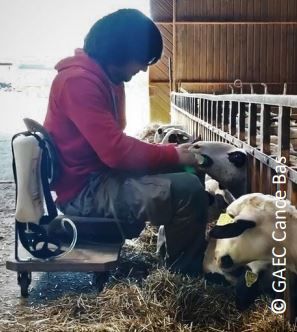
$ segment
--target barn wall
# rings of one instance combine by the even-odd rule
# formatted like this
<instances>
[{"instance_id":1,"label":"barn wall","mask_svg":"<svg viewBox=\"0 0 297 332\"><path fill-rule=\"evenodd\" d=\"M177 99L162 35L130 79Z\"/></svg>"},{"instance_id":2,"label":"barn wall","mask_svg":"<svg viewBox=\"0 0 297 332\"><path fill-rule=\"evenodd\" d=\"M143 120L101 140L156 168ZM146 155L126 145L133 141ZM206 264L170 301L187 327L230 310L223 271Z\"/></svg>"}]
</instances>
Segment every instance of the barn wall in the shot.
<instances>
[{"instance_id":1,"label":"barn wall","mask_svg":"<svg viewBox=\"0 0 297 332\"><path fill-rule=\"evenodd\" d=\"M162 59L150 69L150 83L153 87L151 109L152 121L158 113L159 105L162 105L159 117L165 121L169 121L169 96L166 103L164 99L167 85L169 94L170 88L176 91L182 88L188 91L212 93L230 93L232 89L228 86L233 83L235 79L239 79L244 83L242 92L251 92L249 83L253 83L255 93L263 93L264 88L260 83L266 83L269 93L282 93L286 81L288 94L297 94L297 0L173 0L151 0L151 13L152 17L162 32L165 50ZM170 59L172 68L170 73Z\"/></svg>"},{"instance_id":2,"label":"barn wall","mask_svg":"<svg viewBox=\"0 0 297 332\"><path fill-rule=\"evenodd\" d=\"M173 88L169 72L171 67L170 62L173 63L173 1L165 0L150 0L151 16L155 22L166 22L165 24L161 23L157 23L157 25L160 30L162 35L164 48L161 60L156 64L150 67L149 71L150 91L150 117L152 122L166 123L170 122L170 111L169 113L170 105L169 98L170 92Z\"/></svg>"}]
</instances>

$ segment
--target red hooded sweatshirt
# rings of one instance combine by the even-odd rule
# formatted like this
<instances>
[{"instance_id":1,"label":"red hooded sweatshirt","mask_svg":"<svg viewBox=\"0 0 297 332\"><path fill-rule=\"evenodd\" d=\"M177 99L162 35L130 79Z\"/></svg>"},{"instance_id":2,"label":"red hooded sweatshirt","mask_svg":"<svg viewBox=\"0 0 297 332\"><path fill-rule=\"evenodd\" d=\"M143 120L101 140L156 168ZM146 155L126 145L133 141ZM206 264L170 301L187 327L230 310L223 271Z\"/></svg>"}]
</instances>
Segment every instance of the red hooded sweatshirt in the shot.
<instances>
[{"instance_id":1,"label":"red hooded sweatshirt","mask_svg":"<svg viewBox=\"0 0 297 332\"><path fill-rule=\"evenodd\" d=\"M159 145L147 143L126 135L123 131L125 127L125 103L124 84L114 85L109 79L101 67L81 50L77 50L74 56L60 61L56 66L58 73L52 83L47 112L44 125L51 135L58 148L61 168L60 178L54 188L57 193L57 203L65 203L76 197L86 184L90 173L96 172L104 174L108 169L129 170L153 170L164 166L178 163L178 155L173 145Z\"/></svg>"}]
</instances>

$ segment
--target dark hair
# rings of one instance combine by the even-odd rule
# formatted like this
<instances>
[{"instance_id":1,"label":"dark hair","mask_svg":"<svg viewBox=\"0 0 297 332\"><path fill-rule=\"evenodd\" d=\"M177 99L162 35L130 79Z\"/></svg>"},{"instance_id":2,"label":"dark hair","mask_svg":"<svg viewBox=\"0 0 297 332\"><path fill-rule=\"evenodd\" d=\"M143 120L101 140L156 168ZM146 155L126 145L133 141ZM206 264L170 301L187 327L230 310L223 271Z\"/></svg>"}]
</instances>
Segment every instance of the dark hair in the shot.
<instances>
[{"instance_id":1,"label":"dark hair","mask_svg":"<svg viewBox=\"0 0 297 332\"><path fill-rule=\"evenodd\" d=\"M153 64L159 60L161 56L163 45L161 34L154 22L137 9L121 9L117 11L105 16L97 21L91 28L84 40L84 51L91 57L104 66L109 64L118 65L122 65L132 61L136 61L142 64L147 65Z\"/></svg>"}]
</instances>

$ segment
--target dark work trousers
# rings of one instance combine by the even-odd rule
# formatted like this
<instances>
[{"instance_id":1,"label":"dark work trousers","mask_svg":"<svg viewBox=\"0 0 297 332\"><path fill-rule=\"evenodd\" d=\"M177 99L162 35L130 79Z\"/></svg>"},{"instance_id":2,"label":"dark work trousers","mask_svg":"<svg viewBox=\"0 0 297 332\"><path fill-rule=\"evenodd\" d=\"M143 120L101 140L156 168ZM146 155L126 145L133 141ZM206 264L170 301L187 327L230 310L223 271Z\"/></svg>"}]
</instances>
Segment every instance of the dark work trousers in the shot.
<instances>
[{"instance_id":1,"label":"dark work trousers","mask_svg":"<svg viewBox=\"0 0 297 332\"><path fill-rule=\"evenodd\" d=\"M165 264L171 271L193 274L201 271L204 252L206 247L205 230L207 221L208 197L197 175L183 172L148 175L135 175L119 173L113 173L103 178L95 174L91 176L88 184L75 199L59 208L64 214L83 216L114 217L132 222L144 222L149 221L152 225L165 227L160 227L158 239L158 249L165 248Z\"/></svg>"}]
</instances>

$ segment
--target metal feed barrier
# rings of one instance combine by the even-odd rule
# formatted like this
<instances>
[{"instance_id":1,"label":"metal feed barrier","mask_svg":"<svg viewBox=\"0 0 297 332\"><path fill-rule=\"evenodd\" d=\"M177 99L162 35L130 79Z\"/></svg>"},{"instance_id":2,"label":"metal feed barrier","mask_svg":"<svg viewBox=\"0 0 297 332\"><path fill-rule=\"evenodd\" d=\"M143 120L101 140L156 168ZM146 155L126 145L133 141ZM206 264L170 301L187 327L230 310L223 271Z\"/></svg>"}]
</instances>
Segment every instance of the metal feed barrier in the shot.
<instances>
[{"instance_id":1,"label":"metal feed barrier","mask_svg":"<svg viewBox=\"0 0 297 332\"><path fill-rule=\"evenodd\" d=\"M297 202L297 95L241 94L233 94L219 95L171 92L171 123L180 124L195 138L200 136L205 141L220 141L232 144L247 151L249 160L248 181L248 191L274 195L277 190L286 191L288 199L296 206ZM286 273L287 287L285 294L286 308L285 317L293 323L297 315L296 306L292 298L296 276L290 273ZM284 183L273 183L272 178L276 174L276 168L279 164L285 167L286 171Z\"/></svg>"}]
</instances>

